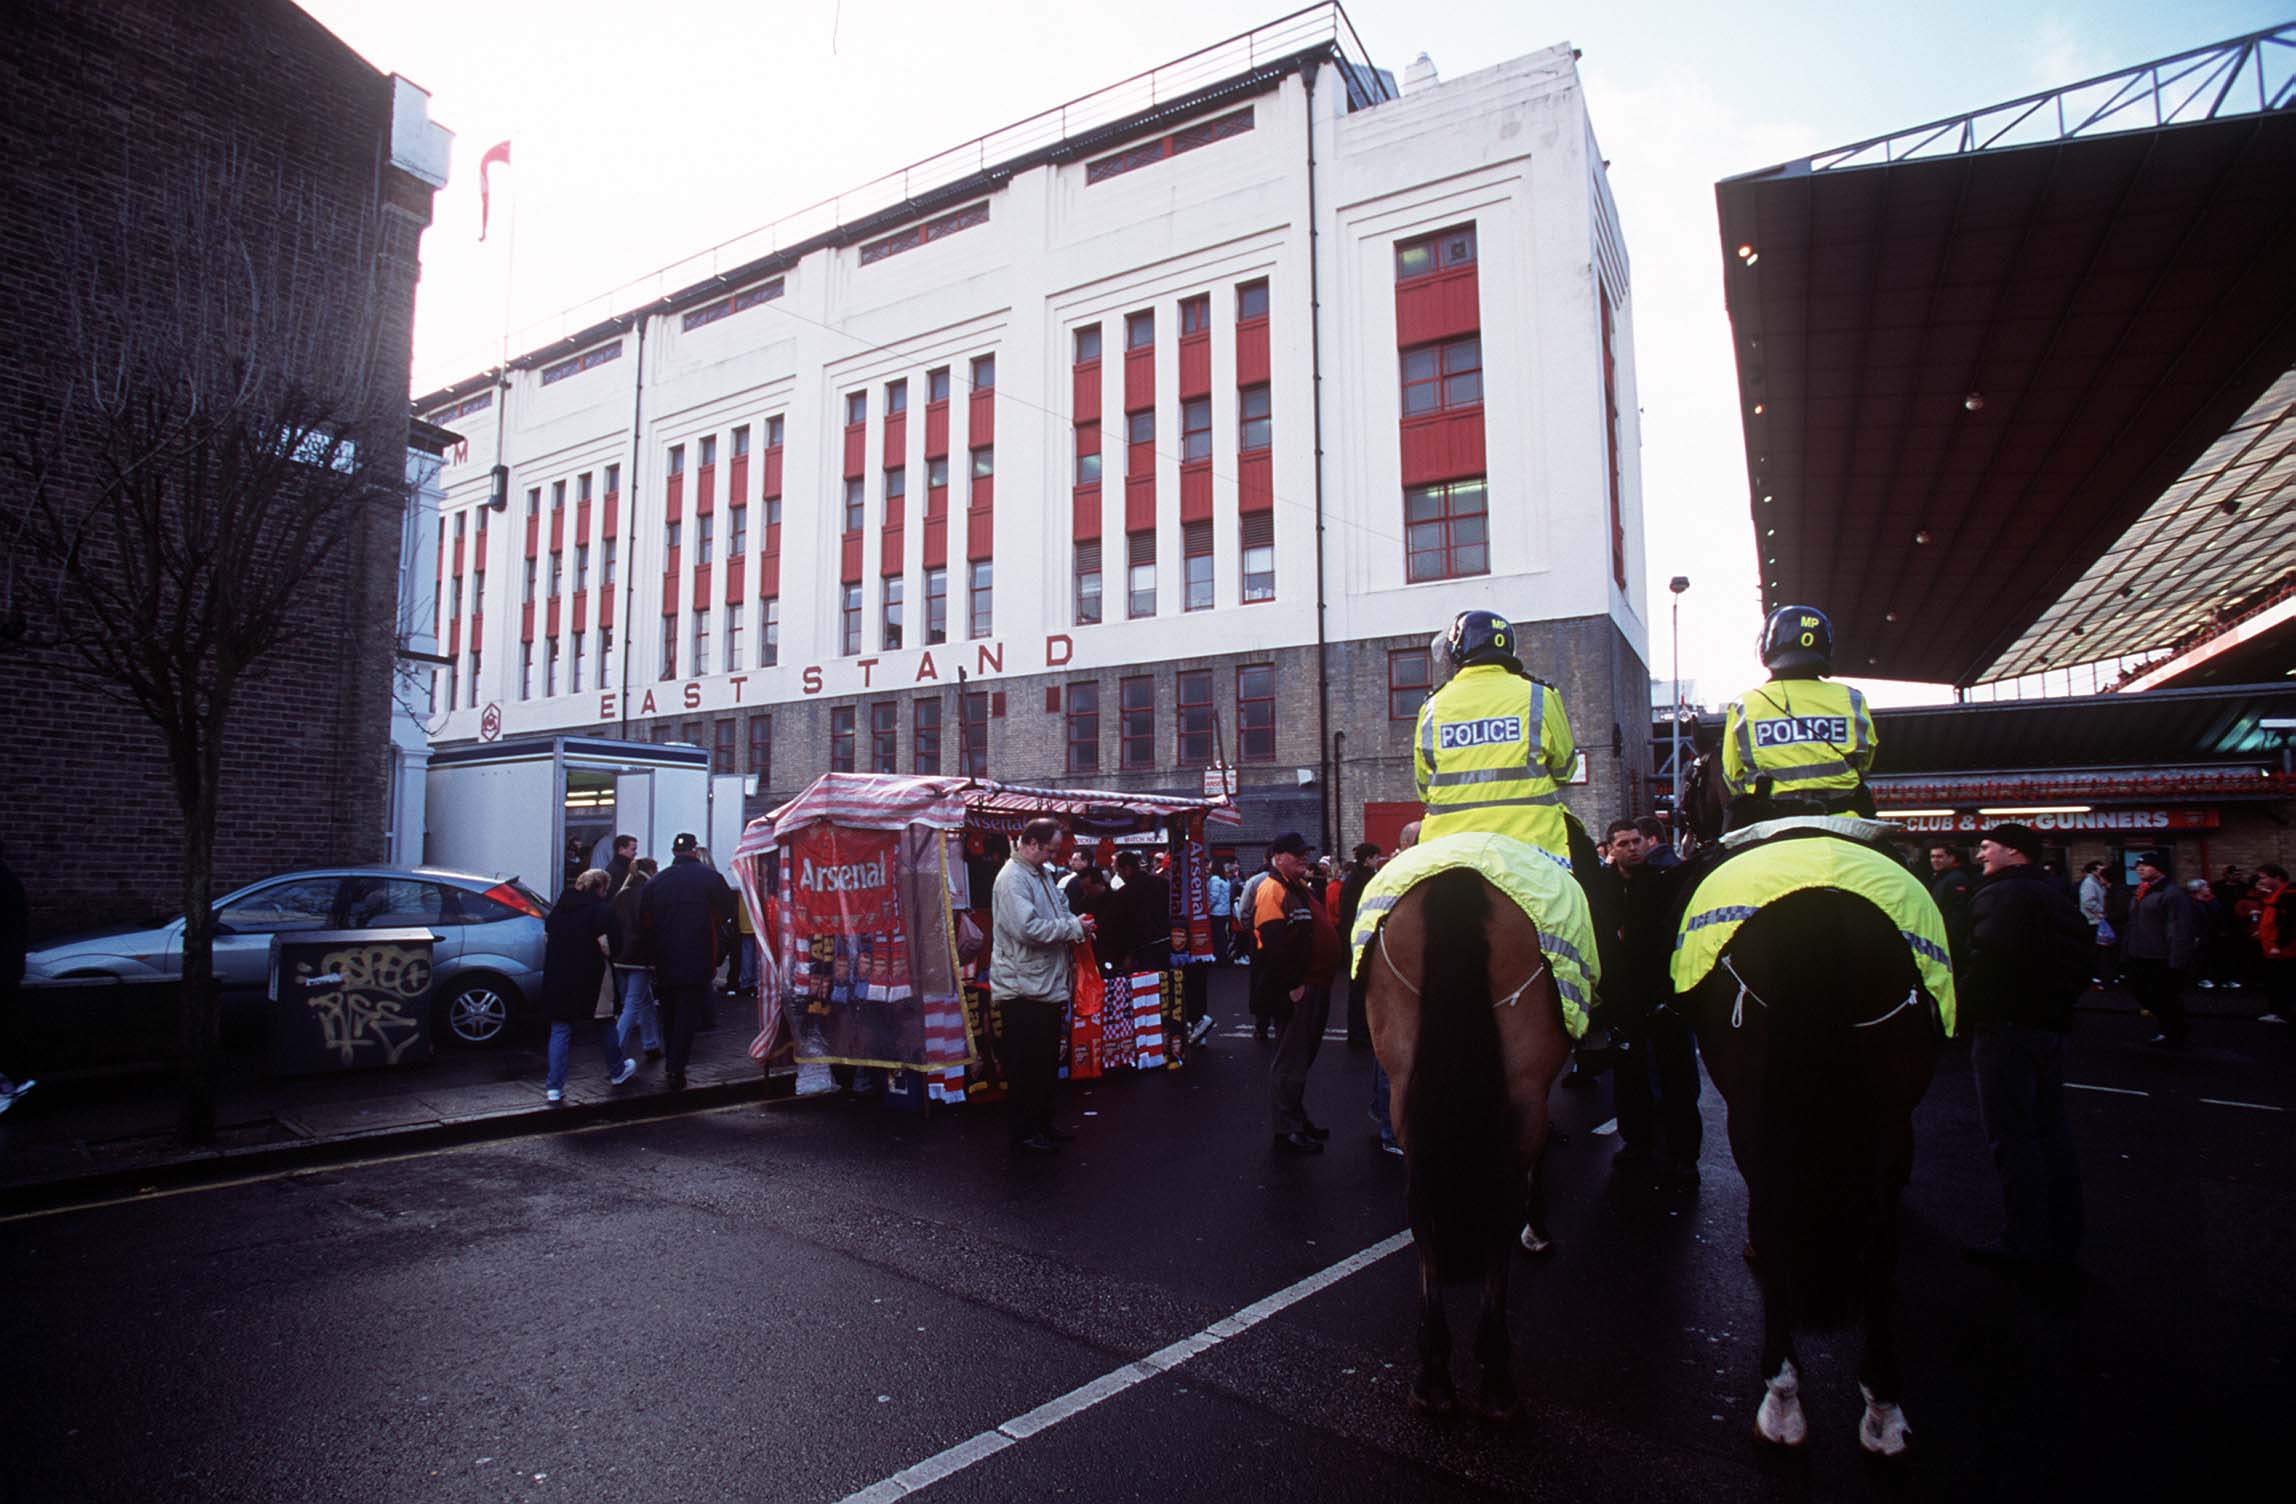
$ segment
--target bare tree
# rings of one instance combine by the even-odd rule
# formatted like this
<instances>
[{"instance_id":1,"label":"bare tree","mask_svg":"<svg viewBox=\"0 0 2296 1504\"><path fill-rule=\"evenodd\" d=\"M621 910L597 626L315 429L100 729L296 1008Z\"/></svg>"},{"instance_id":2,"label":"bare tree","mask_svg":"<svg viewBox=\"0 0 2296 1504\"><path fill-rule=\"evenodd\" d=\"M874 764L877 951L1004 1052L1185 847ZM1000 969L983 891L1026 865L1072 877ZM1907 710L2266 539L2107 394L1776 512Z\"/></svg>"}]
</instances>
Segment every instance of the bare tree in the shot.
<instances>
[{"instance_id":1,"label":"bare tree","mask_svg":"<svg viewBox=\"0 0 2296 1504\"><path fill-rule=\"evenodd\" d=\"M320 592L340 586L360 534L404 509L404 327L390 329L379 206L366 194L228 149L205 169L155 183L132 169L55 233L53 270L62 277L50 401L7 446L21 510L0 604L10 651L28 653L137 707L160 733L182 817L182 1133L193 1143L213 1138L219 1005L213 970L215 852L223 757L245 689L321 607Z\"/></svg>"}]
</instances>

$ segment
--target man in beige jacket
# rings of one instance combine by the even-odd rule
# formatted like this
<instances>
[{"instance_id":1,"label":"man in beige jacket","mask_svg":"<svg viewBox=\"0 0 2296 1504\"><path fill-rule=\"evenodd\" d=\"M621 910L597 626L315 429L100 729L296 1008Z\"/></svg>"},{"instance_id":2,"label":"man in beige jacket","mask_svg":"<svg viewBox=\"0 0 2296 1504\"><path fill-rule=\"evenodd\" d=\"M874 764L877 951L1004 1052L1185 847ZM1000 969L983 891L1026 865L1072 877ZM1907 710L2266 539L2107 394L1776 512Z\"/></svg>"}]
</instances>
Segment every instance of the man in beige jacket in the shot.
<instances>
[{"instance_id":1,"label":"man in beige jacket","mask_svg":"<svg viewBox=\"0 0 2296 1504\"><path fill-rule=\"evenodd\" d=\"M990 989L1001 1018L1000 1036L1007 1084L1010 1138L1016 1151L1052 1153L1071 1136L1052 1124L1052 1099L1057 1074L1059 1033L1071 994L1072 946L1094 937L1095 919L1074 914L1044 869L1062 837L1058 821L1044 817L1027 823L994 883Z\"/></svg>"}]
</instances>

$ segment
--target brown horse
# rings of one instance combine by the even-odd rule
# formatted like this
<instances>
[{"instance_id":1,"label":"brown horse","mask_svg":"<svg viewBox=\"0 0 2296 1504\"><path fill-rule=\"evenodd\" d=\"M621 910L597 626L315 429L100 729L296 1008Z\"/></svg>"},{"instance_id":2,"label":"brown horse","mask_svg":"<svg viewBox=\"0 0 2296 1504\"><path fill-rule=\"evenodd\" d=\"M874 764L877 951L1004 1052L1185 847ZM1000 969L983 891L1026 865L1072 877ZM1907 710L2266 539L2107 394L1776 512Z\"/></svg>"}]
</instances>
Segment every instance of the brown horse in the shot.
<instances>
[{"instance_id":1,"label":"brown horse","mask_svg":"<svg viewBox=\"0 0 2296 1504\"><path fill-rule=\"evenodd\" d=\"M1831 889L1809 889L1765 903L1740 925L1720 965L1696 988L1673 999L1695 1026L1709 1074L1726 1102L1731 1153L1748 1188L1749 1259L1764 1299L1764 1335L1760 1363L1766 1393L1755 1417L1758 1438L1797 1447L1807 1438L1793 1334L1863 1322L1861 1446L1879 1456L1903 1453L1911 1437L1903 1411L1894 1280L1899 1250L1899 1207L1913 1160L1913 1115L1935 1068L1941 1037L1910 952L1893 919L1862 897ZM1691 835L1710 842L1722 828L1720 781L1709 752L1691 770L1682 813Z\"/></svg>"},{"instance_id":2,"label":"brown horse","mask_svg":"<svg viewBox=\"0 0 2296 1504\"><path fill-rule=\"evenodd\" d=\"M1505 1316L1510 1266L1519 1226L1529 1248L1543 1219L1536 1171L1550 1133L1546 1099L1571 1050L1558 995L1535 925L1515 904L1473 871L1450 868L1419 883L1400 898L1365 955L1367 1015L1376 1053L1391 1081L1391 1115L1406 1158L1408 1211L1419 1258L1421 1294L1420 1369L1410 1391L1410 1404L1423 1412L1447 1411L1458 1399L1450 1370L1451 1336L1442 1296L1444 1287L1479 1280L1483 1293L1473 1350L1481 1371L1475 1410L1493 1420L1512 1419L1520 1407Z\"/></svg>"}]
</instances>

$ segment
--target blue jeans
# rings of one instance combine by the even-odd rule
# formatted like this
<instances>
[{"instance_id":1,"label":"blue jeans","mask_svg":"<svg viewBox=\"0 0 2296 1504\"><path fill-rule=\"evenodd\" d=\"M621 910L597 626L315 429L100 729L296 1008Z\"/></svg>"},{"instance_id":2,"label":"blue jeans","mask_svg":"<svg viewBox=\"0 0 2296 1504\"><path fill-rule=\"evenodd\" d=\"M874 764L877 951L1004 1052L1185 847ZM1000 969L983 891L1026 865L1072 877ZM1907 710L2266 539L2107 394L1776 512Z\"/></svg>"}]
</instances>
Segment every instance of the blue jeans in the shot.
<instances>
[{"instance_id":1,"label":"blue jeans","mask_svg":"<svg viewBox=\"0 0 2296 1504\"><path fill-rule=\"evenodd\" d=\"M1391 1116L1391 1080L1374 1054L1370 1113L1380 1130L1382 1144L1396 1142Z\"/></svg>"},{"instance_id":2,"label":"blue jeans","mask_svg":"<svg viewBox=\"0 0 2296 1504\"><path fill-rule=\"evenodd\" d=\"M615 1022L615 1037L624 1048L634 1028L640 1032L644 1049L658 1052L663 1046L658 1007L652 991L650 972L642 968L616 970L621 1009Z\"/></svg>"},{"instance_id":3,"label":"blue jeans","mask_svg":"<svg viewBox=\"0 0 2296 1504\"><path fill-rule=\"evenodd\" d=\"M573 1035L579 1025L569 1022L553 1022L550 1027L546 1087L552 1090L562 1090L567 1082ZM618 1047L618 1033L613 1020L595 1019L597 1039L609 1076L619 1069L623 1059Z\"/></svg>"}]
</instances>

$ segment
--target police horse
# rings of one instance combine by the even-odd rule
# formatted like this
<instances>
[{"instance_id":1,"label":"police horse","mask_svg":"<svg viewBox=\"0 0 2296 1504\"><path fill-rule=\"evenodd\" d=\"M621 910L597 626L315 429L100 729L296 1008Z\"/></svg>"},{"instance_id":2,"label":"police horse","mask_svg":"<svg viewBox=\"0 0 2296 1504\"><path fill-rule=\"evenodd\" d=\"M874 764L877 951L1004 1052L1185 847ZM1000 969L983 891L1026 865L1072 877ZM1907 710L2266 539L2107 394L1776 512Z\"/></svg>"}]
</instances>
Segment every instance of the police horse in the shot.
<instances>
[{"instance_id":1,"label":"police horse","mask_svg":"<svg viewBox=\"0 0 2296 1504\"><path fill-rule=\"evenodd\" d=\"M1726 1101L1729 1144L1748 1191L1749 1259L1763 1298L1764 1328L1760 1362L1765 1391L1754 1422L1761 1441L1794 1448L1807 1438L1793 1334L1863 1324L1861 1445L1870 1453L1892 1457L1906 1450L1911 1432L1902 1409L1896 1274L1900 1205L1913 1157L1912 1116L1932 1076L1951 1004L1950 971L1943 972L1942 924L1903 928L1906 914L1930 899L1900 867L1913 892L1892 898L1890 909L1838 886L1805 886L1770 899L1721 909L1706 907L1698 892L1728 864L1694 879L1676 945L1676 1006L1689 1012L1710 1076ZM1723 831L1723 794L1715 752L1700 755L1689 775L1683 815L1687 830L1705 846ZM1686 986L1680 958L1701 918L1717 913L1737 923L1710 971ZM1828 841L1894 866L1894 859L1832 834L1788 836L1789 843ZM1807 848L1785 860L1831 859Z\"/></svg>"},{"instance_id":2,"label":"police horse","mask_svg":"<svg viewBox=\"0 0 2296 1504\"><path fill-rule=\"evenodd\" d=\"M1546 934L1521 904L1522 874L1495 886L1485 854L1503 847L1531 849L1506 837L1467 835L1441 838L1398 858L1364 895L1356 928L1372 1044L1392 1083L1392 1118L1406 1161L1408 1211L1420 1273L1419 1369L1408 1394L1413 1409L1442 1413L1457 1405L1444 1288L1476 1282L1482 1291L1472 1350L1480 1371L1472 1411L1491 1421L1512 1420L1520 1410L1505 1309L1514 1250L1545 1251L1539 1165L1549 1138L1548 1093L1569 1059L1572 1041L1564 1001L1591 986L1591 924L1584 923L1583 896L1565 877L1565 896L1547 873L1545 911L1557 917ZM1387 877L1410 859L1441 859L1448 850L1456 862L1401 884ZM1582 905L1575 917L1561 913L1570 898ZM1585 840L1573 821L1574 851Z\"/></svg>"}]
</instances>

